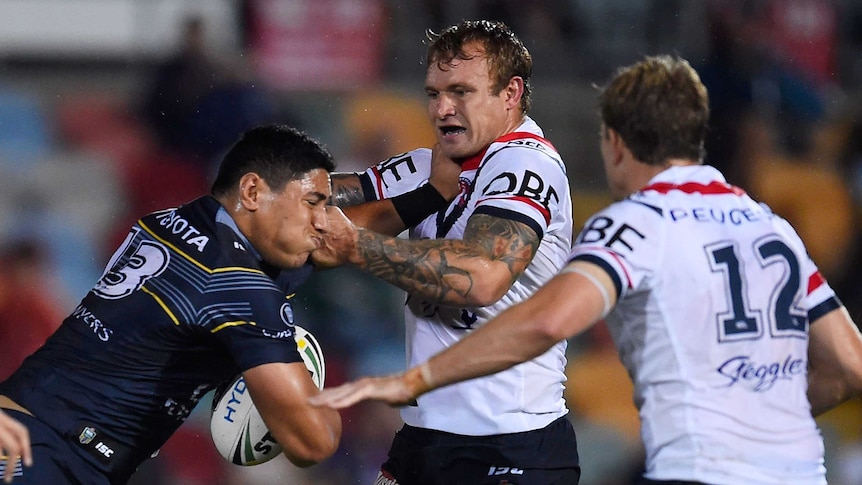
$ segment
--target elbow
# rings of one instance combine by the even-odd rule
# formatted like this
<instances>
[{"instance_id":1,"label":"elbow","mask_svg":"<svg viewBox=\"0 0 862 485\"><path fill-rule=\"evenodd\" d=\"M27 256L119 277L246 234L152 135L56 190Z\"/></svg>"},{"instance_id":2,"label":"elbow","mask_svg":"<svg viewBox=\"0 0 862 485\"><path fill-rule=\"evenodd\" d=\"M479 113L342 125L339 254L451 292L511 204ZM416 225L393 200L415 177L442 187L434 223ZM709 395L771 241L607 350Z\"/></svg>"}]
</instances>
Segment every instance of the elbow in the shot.
<instances>
[{"instance_id":1,"label":"elbow","mask_svg":"<svg viewBox=\"0 0 862 485\"><path fill-rule=\"evenodd\" d=\"M324 447L313 449L304 450L299 453L289 453L285 451L285 455L293 465L302 468L307 468L323 461L332 455L337 450L337 444L332 447Z\"/></svg>"},{"instance_id":2,"label":"elbow","mask_svg":"<svg viewBox=\"0 0 862 485\"><path fill-rule=\"evenodd\" d=\"M502 298L502 294L498 295L494 293L485 293L471 292L467 297L465 302L467 306L478 307L483 307L490 306L494 304Z\"/></svg>"},{"instance_id":3,"label":"elbow","mask_svg":"<svg viewBox=\"0 0 862 485\"><path fill-rule=\"evenodd\" d=\"M284 454L293 465L304 468L312 466L325 460L334 454L338 448L340 442L342 430L340 414L334 410L322 410L321 421L315 421L311 412L306 424L316 424L300 431L298 430L288 431L288 435L284 439L278 438L278 442L282 444Z\"/></svg>"},{"instance_id":4,"label":"elbow","mask_svg":"<svg viewBox=\"0 0 862 485\"><path fill-rule=\"evenodd\" d=\"M479 307L489 306L498 302L506 293L510 289L512 282L507 280L488 278L487 281L477 280L466 295L465 304L470 306Z\"/></svg>"},{"instance_id":5,"label":"elbow","mask_svg":"<svg viewBox=\"0 0 862 485\"><path fill-rule=\"evenodd\" d=\"M338 433L331 433L327 436L320 436L313 440L310 440L300 446L295 446L289 450L285 448L283 453L291 463L298 467L303 468L312 466L325 460L334 454L338 447L340 439L340 432Z\"/></svg>"},{"instance_id":6,"label":"elbow","mask_svg":"<svg viewBox=\"0 0 862 485\"><path fill-rule=\"evenodd\" d=\"M535 330L540 338L545 341L552 344L572 337L572 333L566 319L562 318L549 309L542 308L533 316Z\"/></svg>"},{"instance_id":7,"label":"elbow","mask_svg":"<svg viewBox=\"0 0 862 485\"><path fill-rule=\"evenodd\" d=\"M862 367L856 366L845 379L847 390L847 399L858 397L862 392Z\"/></svg>"},{"instance_id":8,"label":"elbow","mask_svg":"<svg viewBox=\"0 0 862 485\"><path fill-rule=\"evenodd\" d=\"M829 372L821 371L821 374L826 375L832 374L840 376L840 387L842 391L843 400L854 398L862 394L862 353L857 352L852 358L846 357L846 361L839 372Z\"/></svg>"},{"instance_id":9,"label":"elbow","mask_svg":"<svg viewBox=\"0 0 862 485\"><path fill-rule=\"evenodd\" d=\"M808 386L808 396L812 409L812 413L815 417L849 400L862 395L862 369L845 369L841 371L830 370L826 371L814 367L809 367Z\"/></svg>"}]
</instances>

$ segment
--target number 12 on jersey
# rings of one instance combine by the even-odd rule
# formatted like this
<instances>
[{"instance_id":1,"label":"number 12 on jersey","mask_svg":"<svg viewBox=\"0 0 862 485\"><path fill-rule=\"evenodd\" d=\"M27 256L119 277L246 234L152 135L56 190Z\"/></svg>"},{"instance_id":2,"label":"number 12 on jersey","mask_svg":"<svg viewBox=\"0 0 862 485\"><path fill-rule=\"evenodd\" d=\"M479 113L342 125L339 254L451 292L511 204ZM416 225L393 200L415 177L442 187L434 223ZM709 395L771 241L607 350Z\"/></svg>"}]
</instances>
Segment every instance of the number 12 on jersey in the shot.
<instances>
[{"instance_id":1,"label":"number 12 on jersey","mask_svg":"<svg viewBox=\"0 0 862 485\"><path fill-rule=\"evenodd\" d=\"M744 248L734 241L722 241L705 246L710 267L714 273L719 273L723 276L727 298L727 311L717 314L719 342L725 342L759 338L763 335L764 319L768 326L771 338L788 337L805 338L807 329L807 314L796 305L807 289L803 286L799 261L792 249L774 234L757 240L750 248ZM769 285L771 289L770 308L754 308L749 303L749 290L754 285ZM782 278L776 280L767 276L767 268L773 265L780 265L784 269ZM746 255L741 251L752 251L753 255Z\"/></svg>"}]
</instances>

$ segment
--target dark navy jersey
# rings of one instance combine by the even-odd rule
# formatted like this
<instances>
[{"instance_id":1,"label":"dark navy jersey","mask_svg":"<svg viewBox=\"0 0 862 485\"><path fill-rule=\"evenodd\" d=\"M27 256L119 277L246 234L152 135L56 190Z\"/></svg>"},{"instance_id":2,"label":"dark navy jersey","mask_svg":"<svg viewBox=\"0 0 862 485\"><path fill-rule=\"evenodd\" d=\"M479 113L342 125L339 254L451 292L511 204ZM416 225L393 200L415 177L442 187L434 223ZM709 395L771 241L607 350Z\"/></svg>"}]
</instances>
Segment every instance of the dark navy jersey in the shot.
<instances>
[{"instance_id":1,"label":"dark navy jersey","mask_svg":"<svg viewBox=\"0 0 862 485\"><path fill-rule=\"evenodd\" d=\"M287 291L292 291L310 274L310 267L281 272L262 261L214 197L203 197L178 208L157 212L140 219L107 265L106 272L52 337L0 387L0 394L7 395L101 463L101 468L114 477L128 476L145 459L155 452L185 420L201 397L215 386L250 368L271 362L302 362L294 341L292 312ZM105 447L93 454L90 443L101 442Z\"/></svg>"}]
</instances>

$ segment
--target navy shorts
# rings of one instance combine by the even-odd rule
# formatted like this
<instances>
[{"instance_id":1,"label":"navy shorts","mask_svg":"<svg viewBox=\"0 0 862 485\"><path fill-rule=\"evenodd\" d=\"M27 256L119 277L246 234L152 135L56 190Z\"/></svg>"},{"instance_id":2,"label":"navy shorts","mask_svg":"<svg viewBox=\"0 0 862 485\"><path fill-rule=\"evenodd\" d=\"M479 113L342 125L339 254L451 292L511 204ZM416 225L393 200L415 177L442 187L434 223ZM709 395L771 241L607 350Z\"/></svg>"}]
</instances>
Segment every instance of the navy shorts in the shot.
<instances>
[{"instance_id":1,"label":"navy shorts","mask_svg":"<svg viewBox=\"0 0 862 485\"><path fill-rule=\"evenodd\" d=\"M574 429L567 417L561 417L542 429L518 433L487 436L467 436L413 427L406 425L396 434L389 452L388 460L383 464L377 483L405 485L575 485L579 482L580 470Z\"/></svg>"},{"instance_id":2,"label":"navy shorts","mask_svg":"<svg viewBox=\"0 0 862 485\"><path fill-rule=\"evenodd\" d=\"M29 431L33 455L33 467L21 467L20 460L15 464L16 470L13 476L13 485L110 485L108 478L71 448L68 441L37 419L27 414L12 410L4 409L4 411L22 423ZM2 477L6 464L4 460L0 464L0 477Z\"/></svg>"}]
</instances>

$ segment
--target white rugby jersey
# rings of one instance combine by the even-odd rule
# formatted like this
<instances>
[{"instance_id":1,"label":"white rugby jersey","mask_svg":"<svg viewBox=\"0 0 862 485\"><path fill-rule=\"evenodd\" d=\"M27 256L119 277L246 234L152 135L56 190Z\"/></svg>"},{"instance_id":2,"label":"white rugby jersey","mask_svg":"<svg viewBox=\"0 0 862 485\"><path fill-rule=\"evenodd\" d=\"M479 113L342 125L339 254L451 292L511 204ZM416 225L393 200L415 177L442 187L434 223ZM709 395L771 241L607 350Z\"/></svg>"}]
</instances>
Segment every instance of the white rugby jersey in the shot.
<instances>
[{"instance_id":1,"label":"white rugby jersey","mask_svg":"<svg viewBox=\"0 0 862 485\"><path fill-rule=\"evenodd\" d=\"M571 249L572 230L571 197L565 167L559 155L550 143L542 138L542 130L529 117L517 130L496 140L483 152L463 163L460 178L461 191L446 210L430 216L410 231L411 239L436 238L461 239L468 219L473 214L485 214L528 224L542 239L534 259L501 300L491 306L462 308L442 307L409 296L405 309L408 364L412 366L422 362L451 345L508 307L527 298L558 272L566 262ZM402 417L408 425L466 435L490 435L539 429L568 412L563 398L566 342L562 341L539 357L497 374L464 382L433 391L420 397L417 406L403 408ZM429 177L431 150L419 149L391 158L366 171L374 184L377 198L388 198L408 191L424 183Z\"/></svg>"},{"instance_id":2,"label":"white rugby jersey","mask_svg":"<svg viewBox=\"0 0 862 485\"><path fill-rule=\"evenodd\" d=\"M826 484L822 440L806 398L808 323L841 305L807 254L802 242L788 223L738 189L727 184L719 171L709 166L671 167L654 177L644 189L596 214L589 220L575 242L571 260L587 260L603 267L617 284L619 301L606 320L622 361L633 379L646 453L646 477L658 480L688 480L714 484Z\"/></svg>"}]
</instances>

